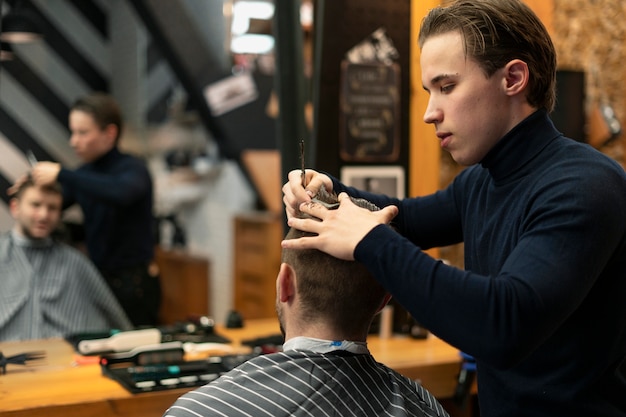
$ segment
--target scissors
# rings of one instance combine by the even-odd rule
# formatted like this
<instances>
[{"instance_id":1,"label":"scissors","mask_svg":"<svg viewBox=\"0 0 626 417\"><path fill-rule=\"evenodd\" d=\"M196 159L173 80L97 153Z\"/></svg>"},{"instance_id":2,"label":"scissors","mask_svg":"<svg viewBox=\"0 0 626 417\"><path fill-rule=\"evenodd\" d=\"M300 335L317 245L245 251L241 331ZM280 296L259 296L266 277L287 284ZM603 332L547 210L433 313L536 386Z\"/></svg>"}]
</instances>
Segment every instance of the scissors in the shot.
<instances>
[{"instance_id":1,"label":"scissors","mask_svg":"<svg viewBox=\"0 0 626 417\"><path fill-rule=\"evenodd\" d=\"M306 186L306 176L305 165L304 144L304 140L300 140L300 150L301 170L301 179L303 188L307 187Z\"/></svg>"},{"instance_id":2,"label":"scissors","mask_svg":"<svg viewBox=\"0 0 626 417\"><path fill-rule=\"evenodd\" d=\"M26 153L26 156L31 167L35 167L37 165L38 161L35 156L33 152L29 149Z\"/></svg>"},{"instance_id":3,"label":"scissors","mask_svg":"<svg viewBox=\"0 0 626 417\"><path fill-rule=\"evenodd\" d=\"M339 203L329 203L323 200L328 200L337 199L336 195L333 192L331 197L327 195L329 194L323 186L318 190L318 194L312 198L312 201L318 203L322 205L328 209L335 209L339 207ZM304 140L300 140L300 145L301 172L302 187L305 188L306 186L306 174L305 165L304 144ZM325 197L322 199L318 198L318 195L322 195Z\"/></svg>"}]
</instances>

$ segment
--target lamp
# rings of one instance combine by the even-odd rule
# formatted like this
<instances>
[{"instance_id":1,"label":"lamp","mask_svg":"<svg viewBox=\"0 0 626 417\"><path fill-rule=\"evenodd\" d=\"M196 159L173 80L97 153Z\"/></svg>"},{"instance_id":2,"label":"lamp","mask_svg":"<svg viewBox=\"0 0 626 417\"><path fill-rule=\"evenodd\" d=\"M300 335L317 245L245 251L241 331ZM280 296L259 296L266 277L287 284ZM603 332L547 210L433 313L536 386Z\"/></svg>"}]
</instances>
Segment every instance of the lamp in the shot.
<instances>
[{"instance_id":1,"label":"lamp","mask_svg":"<svg viewBox=\"0 0 626 417\"><path fill-rule=\"evenodd\" d=\"M43 35L39 26L37 17L30 11L26 9L20 8L18 2L18 5L10 10L2 19L1 25L2 31L0 34L0 41L15 43L22 43L34 41L40 39Z\"/></svg>"},{"instance_id":2,"label":"lamp","mask_svg":"<svg viewBox=\"0 0 626 417\"><path fill-rule=\"evenodd\" d=\"M13 59L13 53L12 48L10 44L6 42L0 42L0 61L8 61Z\"/></svg>"}]
</instances>

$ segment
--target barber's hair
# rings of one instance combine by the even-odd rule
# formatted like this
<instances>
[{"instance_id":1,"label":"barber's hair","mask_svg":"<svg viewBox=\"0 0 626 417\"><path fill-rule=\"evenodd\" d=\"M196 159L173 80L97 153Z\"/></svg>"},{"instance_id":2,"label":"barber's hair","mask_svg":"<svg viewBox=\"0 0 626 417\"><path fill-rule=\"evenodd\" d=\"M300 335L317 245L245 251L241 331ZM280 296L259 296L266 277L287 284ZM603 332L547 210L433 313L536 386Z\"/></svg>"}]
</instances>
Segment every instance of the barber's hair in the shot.
<instances>
[{"instance_id":1,"label":"barber's hair","mask_svg":"<svg viewBox=\"0 0 626 417\"><path fill-rule=\"evenodd\" d=\"M530 76L527 97L529 104L537 108L543 108L550 112L554 109L556 98L556 52L548 31L533 11L519 0L458 0L444 7L438 7L431 10L422 21L419 36L419 47L423 47L426 40L432 36L458 30L463 38L466 56L476 61L488 78L513 59L520 59L528 65Z\"/></svg>"},{"instance_id":2,"label":"barber's hair","mask_svg":"<svg viewBox=\"0 0 626 417\"><path fill-rule=\"evenodd\" d=\"M343 330L362 329L365 325L369 326L373 317L381 306L387 292L360 262L341 260L318 250L310 249L282 249L282 261L290 265L297 272L297 290L302 304L305 317L311 319L321 318ZM313 236L313 234L291 228L287 234L286 239L295 239L305 236ZM325 195L318 194L315 198L329 204L337 203L336 195L325 193ZM371 210L374 205L365 200L353 199L356 204Z\"/></svg>"},{"instance_id":3,"label":"barber's hair","mask_svg":"<svg viewBox=\"0 0 626 417\"><path fill-rule=\"evenodd\" d=\"M13 194L12 198L20 199L26 189L34 187L39 187L43 191L48 193L52 193L62 195L62 188L59 182L55 182L43 185L36 185L30 174L29 174L25 180L20 184L16 192Z\"/></svg>"},{"instance_id":4,"label":"barber's hair","mask_svg":"<svg viewBox=\"0 0 626 417\"><path fill-rule=\"evenodd\" d=\"M117 132L116 143L121 136L123 125L123 118L119 107L115 99L108 94L100 92L96 92L82 97L75 101L70 110L82 111L91 115L102 131L110 124L117 126L118 134Z\"/></svg>"}]
</instances>

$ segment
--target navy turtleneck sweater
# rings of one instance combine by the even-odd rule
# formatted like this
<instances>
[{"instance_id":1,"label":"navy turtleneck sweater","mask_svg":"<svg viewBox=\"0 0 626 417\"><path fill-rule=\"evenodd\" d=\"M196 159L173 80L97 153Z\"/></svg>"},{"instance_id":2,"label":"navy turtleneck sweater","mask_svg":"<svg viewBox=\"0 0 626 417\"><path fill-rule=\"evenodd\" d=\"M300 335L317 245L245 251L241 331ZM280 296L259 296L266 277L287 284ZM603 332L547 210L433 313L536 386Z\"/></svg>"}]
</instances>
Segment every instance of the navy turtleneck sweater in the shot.
<instances>
[{"instance_id":1,"label":"navy turtleneck sweater","mask_svg":"<svg viewBox=\"0 0 626 417\"><path fill-rule=\"evenodd\" d=\"M63 187L64 208L78 202L83 212L87 247L90 257L100 270L116 270L122 268L141 266L151 261L153 257L153 217L152 213L153 197L152 181L148 170L143 161L133 156L125 154L115 148L94 162L85 164L76 170L61 169L58 178Z\"/></svg>"},{"instance_id":2,"label":"navy turtleneck sweater","mask_svg":"<svg viewBox=\"0 0 626 417\"><path fill-rule=\"evenodd\" d=\"M381 207L391 204L399 206L399 214L393 221L401 234L382 224L371 230L357 246L354 254L413 316L436 335L476 358L479 402L482 417L508 416L595 416L625 416L626 409L626 174L617 163L589 146L564 137L556 130L545 111L537 111L502 138L481 163L463 170L449 187L430 196L397 200L362 192L343 186L333 178L335 191L366 198ZM465 271L444 264L429 257L422 249L459 243L465 244Z\"/></svg>"}]
</instances>

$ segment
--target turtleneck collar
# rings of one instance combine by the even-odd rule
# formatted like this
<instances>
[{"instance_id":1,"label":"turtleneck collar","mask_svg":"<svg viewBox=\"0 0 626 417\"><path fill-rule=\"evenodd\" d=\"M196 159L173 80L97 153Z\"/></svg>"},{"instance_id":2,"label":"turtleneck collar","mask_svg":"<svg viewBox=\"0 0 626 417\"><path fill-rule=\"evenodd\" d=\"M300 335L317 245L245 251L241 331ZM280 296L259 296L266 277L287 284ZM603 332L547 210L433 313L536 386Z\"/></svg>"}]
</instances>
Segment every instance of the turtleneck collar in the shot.
<instances>
[{"instance_id":1,"label":"turtleneck collar","mask_svg":"<svg viewBox=\"0 0 626 417\"><path fill-rule=\"evenodd\" d=\"M20 247L33 248L47 248L53 245L53 238L49 237L42 239L33 239L23 235L17 232L17 231L14 227L11 231L11 237L15 245Z\"/></svg>"},{"instance_id":2,"label":"turtleneck collar","mask_svg":"<svg viewBox=\"0 0 626 417\"><path fill-rule=\"evenodd\" d=\"M530 115L505 135L489 152L481 162L482 167L487 169L497 185L503 184L521 177L532 169L532 161L548 144L561 135L550 119L546 110L541 109Z\"/></svg>"},{"instance_id":3,"label":"turtleneck collar","mask_svg":"<svg viewBox=\"0 0 626 417\"><path fill-rule=\"evenodd\" d=\"M96 166L101 166L106 165L111 161L117 159L117 158L120 154L120 152L116 145L111 150L106 153L96 160L90 163L91 165Z\"/></svg>"}]
</instances>

